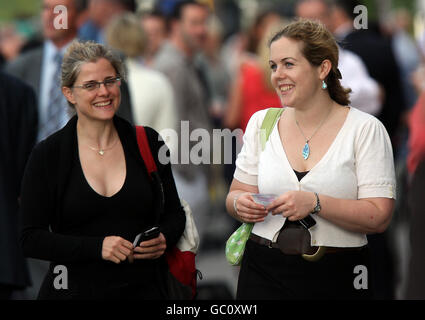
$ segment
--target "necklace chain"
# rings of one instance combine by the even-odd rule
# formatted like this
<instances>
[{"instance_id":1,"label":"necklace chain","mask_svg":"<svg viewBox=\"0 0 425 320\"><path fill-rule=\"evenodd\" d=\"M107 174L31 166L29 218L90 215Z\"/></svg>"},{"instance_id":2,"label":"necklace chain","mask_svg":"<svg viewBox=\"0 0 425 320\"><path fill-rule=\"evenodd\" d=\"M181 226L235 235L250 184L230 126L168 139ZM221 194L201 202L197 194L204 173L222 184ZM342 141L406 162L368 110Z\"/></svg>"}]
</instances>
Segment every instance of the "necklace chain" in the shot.
<instances>
[{"instance_id":1,"label":"necklace chain","mask_svg":"<svg viewBox=\"0 0 425 320\"><path fill-rule=\"evenodd\" d=\"M294 115L296 124L300 132L304 138L306 143L305 144L302 153L304 159L307 160L310 154L310 149L309 142L314 136L318 131L324 123L327 118L328 118L330 114L332 109L330 109L328 113L323 119L319 125L310 137L311 138L307 139L300 126L297 120Z\"/></svg>"},{"instance_id":2,"label":"necklace chain","mask_svg":"<svg viewBox=\"0 0 425 320\"><path fill-rule=\"evenodd\" d=\"M113 144L113 145L107 148L95 148L88 145L87 145L91 150L96 151L99 155L103 156L105 152L106 151L111 149L115 146L119 139L117 138Z\"/></svg>"}]
</instances>

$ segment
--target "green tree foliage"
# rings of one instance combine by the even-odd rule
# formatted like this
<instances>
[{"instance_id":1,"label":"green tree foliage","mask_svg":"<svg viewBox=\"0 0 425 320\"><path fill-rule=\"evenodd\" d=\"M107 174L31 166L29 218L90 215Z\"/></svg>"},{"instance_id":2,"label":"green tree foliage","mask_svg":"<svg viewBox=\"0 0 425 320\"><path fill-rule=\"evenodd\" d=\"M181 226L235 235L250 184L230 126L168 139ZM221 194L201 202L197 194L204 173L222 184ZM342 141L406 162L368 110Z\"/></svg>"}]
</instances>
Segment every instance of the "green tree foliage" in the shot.
<instances>
[{"instance_id":1,"label":"green tree foliage","mask_svg":"<svg viewBox=\"0 0 425 320\"><path fill-rule=\"evenodd\" d=\"M18 19L27 18L38 14L40 10L41 0L2 0L0 3L0 22L6 22Z\"/></svg>"}]
</instances>

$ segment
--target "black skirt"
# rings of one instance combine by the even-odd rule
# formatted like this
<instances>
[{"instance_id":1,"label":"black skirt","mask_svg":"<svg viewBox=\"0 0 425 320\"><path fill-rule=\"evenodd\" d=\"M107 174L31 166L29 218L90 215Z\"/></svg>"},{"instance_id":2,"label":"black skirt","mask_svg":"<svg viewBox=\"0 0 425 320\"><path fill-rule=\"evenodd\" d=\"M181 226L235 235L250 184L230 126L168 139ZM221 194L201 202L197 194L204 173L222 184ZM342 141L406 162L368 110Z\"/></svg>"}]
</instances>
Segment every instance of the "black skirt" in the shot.
<instances>
[{"instance_id":1,"label":"black skirt","mask_svg":"<svg viewBox=\"0 0 425 320\"><path fill-rule=\"evenodd\" d=\"M346 251L325 254L319 261L313 262L307 261L299 255L285 255L279 249L266 247L248 239L241 267L238 282L237 299L244 300L260 299L269 300L294 299L348 299L372 299L372 294L369 255L368 246L356 251Z\"/></svg>"},{"instance_id":2,"label":"black skirt","mask_svg":"<svg viewBox=\"0 0 425 320\"><path fill-rule=\"evenodd\" d=\"M111 262L71 264L63 264L51 263L51 264L42 284L37 299L40 300L101 300L118 299L131 300L135 299L140 300L162 300L166 298L166 290L164 282L166 275L167 267L155 260L149 261L155 264L155 268L137 268L137 264L142 265L144 261L136 261L131 266L125 261L118 265ZM140 269L140 273L129 269ZM62 267L66 267L66 273Z\"/></svg>"}]
</instances>

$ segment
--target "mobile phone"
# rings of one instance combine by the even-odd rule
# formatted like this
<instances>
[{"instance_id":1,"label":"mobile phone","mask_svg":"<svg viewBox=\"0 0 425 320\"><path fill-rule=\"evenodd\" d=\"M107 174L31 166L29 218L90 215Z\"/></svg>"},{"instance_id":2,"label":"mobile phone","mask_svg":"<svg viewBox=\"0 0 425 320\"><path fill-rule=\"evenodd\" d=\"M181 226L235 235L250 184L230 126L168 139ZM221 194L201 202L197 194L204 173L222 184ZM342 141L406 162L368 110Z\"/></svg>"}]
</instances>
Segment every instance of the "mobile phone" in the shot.
<instances>
[{"instance_id":1,"label":"mobile phone","mask_svg":"<svg viewBox=\"0 0 425 320\"><path fill-rule=\"evenodd\" d=\"M138 234L135 239L133 243L133 245L134 247L139 246L141 242L153 239L159 236L160 232L160 230L158 226L155 226L145 231Z\"/></svg>"},{"instance_id":2,"label":"mobile phone","mask_svg":"<svg viewBox=\"0 0 425 320\"><path fill-rule=\"evenodd\" d=\"M316 225L316 222L314 218L310 215L309 215L302 219L298 221L302 224L300 225L304 226L307 229L309 229L315 225Z\"/></svg>"}]
</instances>

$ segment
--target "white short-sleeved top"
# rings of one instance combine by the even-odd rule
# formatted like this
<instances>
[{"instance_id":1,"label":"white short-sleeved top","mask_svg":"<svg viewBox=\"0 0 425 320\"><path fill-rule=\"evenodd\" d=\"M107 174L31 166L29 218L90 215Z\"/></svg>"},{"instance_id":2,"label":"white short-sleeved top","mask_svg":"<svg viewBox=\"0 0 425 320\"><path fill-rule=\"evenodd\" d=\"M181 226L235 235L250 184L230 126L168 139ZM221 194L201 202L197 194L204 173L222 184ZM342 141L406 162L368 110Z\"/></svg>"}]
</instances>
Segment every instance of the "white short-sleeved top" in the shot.
<instances>
[{"instance_id":1,"label":"white short-sleeved top","mask_svg":"<svg viewBox=\"0 0 425 320\"><path fill-rule=\"evenodd\" d=\"M299 181L286 156L279 134L277 124L273 129L263 151L262 152L259 136L261 125L268 109L256 112L251 118L247 126L243 139L243 146L237 158L234 178L245 184L258 186L260 193L275 194L279 195L292 190L310 191L340 199L357 199L375 197L395 198L396 191L393 155L391 144L387 131L381 122L373 116L351 106L347 117L342 127L328 150L319 162ZM367 244L367 235L346 230L327 220L314 215L317 224L310 230L312 246L357 247ZM274 216L269 214L263 222L255 224L252 232L259 236L273 240L283 225L286 219L279 215Z\"/></svg>"}]
</instances>

